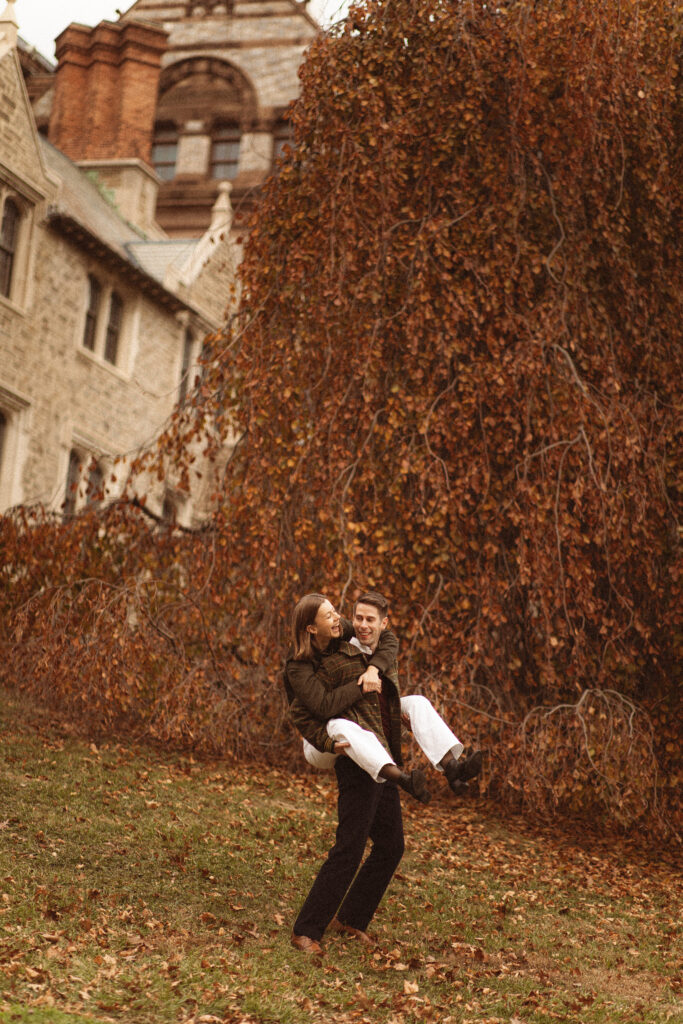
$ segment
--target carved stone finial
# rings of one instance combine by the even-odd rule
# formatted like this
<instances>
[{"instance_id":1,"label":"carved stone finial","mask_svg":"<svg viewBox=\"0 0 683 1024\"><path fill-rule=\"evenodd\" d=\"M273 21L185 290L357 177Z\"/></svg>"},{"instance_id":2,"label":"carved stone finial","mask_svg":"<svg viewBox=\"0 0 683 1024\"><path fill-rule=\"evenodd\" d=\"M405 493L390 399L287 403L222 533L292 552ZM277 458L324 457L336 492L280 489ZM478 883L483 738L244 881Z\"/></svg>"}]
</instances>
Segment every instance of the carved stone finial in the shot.
<instances>
[{"instance_id":1,"label":"carved stone finial","mask_svg":"<svg viewBox=\"0 0 683 1024\"><path fill-rule=\"evenodd\" d=\"M227 181L219 183L218 190L218 195L212 209L212 217L209 230L212 232L229 230L232 224L232 207L230 198L230 194L232 190L232 184Z\"/></svg>"},{"instance_id":2,"label":"carved stone finial","mask_svg":"<svg viewBox=\"0 0 683 1024\"><path fill-rule=\"evenodd\" d=\"M18 33L18 24L14 7L14 0L8 0L5 9L0 17L0 59L13 49L16 48Z\"/></svg>"}]
</instances>

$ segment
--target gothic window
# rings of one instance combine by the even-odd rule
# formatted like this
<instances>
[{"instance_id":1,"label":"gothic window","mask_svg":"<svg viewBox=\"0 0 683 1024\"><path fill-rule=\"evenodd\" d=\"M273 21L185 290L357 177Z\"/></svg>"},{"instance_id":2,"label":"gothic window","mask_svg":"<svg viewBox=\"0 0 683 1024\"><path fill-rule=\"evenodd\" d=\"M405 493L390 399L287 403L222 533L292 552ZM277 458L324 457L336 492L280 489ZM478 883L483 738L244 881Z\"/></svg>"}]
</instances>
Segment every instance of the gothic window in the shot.
<instances>
[{"instance_id":1,"label":"gothic window","mask_svg":"<svg viewBox=\"0 0 683 1024\"><path fill-rule=\"evenodd\" d=\"M104 474L101 467L94 458L91 461L88 475L87 498L88 504L100 504L104 497Z\"/></svg>"},{"instance_id":2,"label":"gothic window","mask_svg":"<svg viewBox=\"0 0 683 1024\"><path fill-rule=\"evenodd\" d=\"M81 458L78 452L74 448L70 451L67 475L65 501L64 499L63 508L65 516L71 515L75 512L78 498L78 489L80 484L81 474Z\"/></svg>"},{"instance_id":3,"label":"gothic window","mask_svg":"<svg viewBox=\"0 0 683 1024\"><path fill-rule=\"evenodd\" d=\"M89 274L87 280L87 303L81 341L82 349L90 353L98 359L119 367L126 353L122 343L125 339L128 320L123 297L113 288L113 282L104 277Z\"/></svg>"},{"instance_id":4,"label":"gothic window","mask_svg":"<svg viewBox=\"0 0 683 1024\"><path fill-rule=\"evenodd\" d=\"M157 172L167 185L162 184L162 196L169 191L168 185L177 173L199 181L203 179L216 185L220 181L232 181L238 178L240 160L241 138L258 123L256 95L252 85L241 71L226 61L211 57L193 57L170 64L161 72L156 117L157 130L154 162ZM169 144L162 132L169 130L168 126L173 126L173 131L169 137L175 149L167 155L168 165L162 167L163 145Z\"/></svg>"},{"instance_id":5,"label":"gothic window","mask_svg":"<svg viewBox=\"0 0 683 1024\"><path fill-rule=\"evenodd\" d=\"M106 361L112 364L116 364L123 316L123 301L117 292L112 292L110 300L109 315L106 332L104 352L104 357Z\"/></svg>"},{"instance_id":6,"label":"gothic window","mask_svg":"<svg viewBox=\"0 0 683 1024\"><path fill-rule=\"evenodd\" d=\"M15 261L21 216L19 208L12 199L7 199L4 206L0 231L0 294L6 297L10 297L12 286L13 270Z\"/></svg>"},{"instance_id":7,"label":"gothic window","mask_svg":"<svg viewBox=\"0 0 683 1024\"><path fill-rule=\"evenodd\" d=\"M165 496L163 501L161 517L164 523L168 524L172 524L176 521L177 511L176 506L171 496L167 493Z\"/></svg>"},{"instance_id":8,"label":"gothic window","mask_svg":"<svg viewBox=\"0 0 683 1024\"><path fill-rule=\"evenodd\" d=\"M173 126L159 126L155 133L152 151L152 162L157 175L164 181L174 180L178 150L178 132Z\"/></svg>"},{"instance_id":9,"label":"gothic window","mask_svg":"<svg viewBox=\"0 0 683 1024\"><path fill-rule=\"evenodd\" d=\"M179 404L183 404L187 395L189 387L189 379L194 342L192 332L188 329L185 333L183 347L183 351L181 369L181 375L179 389Z\"/></svg>"},{"instance_id":10,"label":"gothic window","mask_svg":"<svg viewBox=\"0 0 683 1024\"><path fill-rule=\"evenodd\" d=\"M83 346L90 351L94 351L95 347L97 323L99 313L102 288L99 282L93 275L88 275L88 285L89 291L85 327L83 337Z\"/></svg>"},{"instance_id":11,"label":"gothic window","mask_svg":"<svg viewBox=\"0 0 683 1024\"><path fill-rule=\"evenodd\" d=\"M214 130L212 139L211 160L211 178L219 180L231 180L236 177L238 168L240 145L240 131L236 126L227 124L219 124Z\"/></svg>"},{"instance_id":12,"label":"gothic window","mask_svg":"<svg viewBox=\"0 0 683 1024\"><path fill-rule=\"evenodd\" d=\"M27 435L27 426L26 419L30 403L18 394L0 385L0 513L22 501L22 486L21 481L23 464L26 457L25 442Z\"/></svg>"}]
</instances>

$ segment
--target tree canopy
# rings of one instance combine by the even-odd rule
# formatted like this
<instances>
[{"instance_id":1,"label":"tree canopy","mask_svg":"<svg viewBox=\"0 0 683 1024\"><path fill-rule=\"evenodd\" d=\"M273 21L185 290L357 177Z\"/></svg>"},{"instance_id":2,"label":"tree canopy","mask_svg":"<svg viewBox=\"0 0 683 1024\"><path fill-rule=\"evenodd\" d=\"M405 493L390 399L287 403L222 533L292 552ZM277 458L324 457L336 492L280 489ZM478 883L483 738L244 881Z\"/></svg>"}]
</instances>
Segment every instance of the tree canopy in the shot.
<instances>
[{"instance_id":1,"label":"tree canopy","mask_svg":"<svg viewBox=\"0 0 683 1024\"><path fill-rule=\"evenodd\" d=\"M681 15L667 0L560 0L484 3L477 0L376 0L354 7L343 24L313 44L301 72L302 96L293 109L295 143L266 188L246 247L240 310L223 333L206 340L204 372L192 404L179 412L155 454L158 471L190 474L204 456L221 465L205 530L193 536L151 532L125 503L62 528L6 516L2 532L13 583L5 588L7 670L108 725L129 715L154 734L240 755L279 758L289 740L279 679L292 603L307 590L322 590L347 610L354 595L372 585L387 594L402 643L402 686L429 694L466 739L489 749L485 788L510 802L602 815L619 822L670 817L677 795L676 665L680 663L681 309ZM59 554L48 570L37 537ZM221 452L233 434L238 440L226 465Z\"/></svg>"}]
</instances>

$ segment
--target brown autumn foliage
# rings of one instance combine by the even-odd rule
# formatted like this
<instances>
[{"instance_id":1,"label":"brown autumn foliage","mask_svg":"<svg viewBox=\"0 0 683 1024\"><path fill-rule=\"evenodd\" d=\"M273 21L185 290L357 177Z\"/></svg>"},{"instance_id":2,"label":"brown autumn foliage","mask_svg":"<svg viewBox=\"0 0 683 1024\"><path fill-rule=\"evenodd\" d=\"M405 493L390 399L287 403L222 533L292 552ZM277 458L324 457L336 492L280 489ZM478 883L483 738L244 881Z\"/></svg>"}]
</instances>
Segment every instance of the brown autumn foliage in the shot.
<instances>
[{"instance_id":1,"label":"brown autumn foliage","mask_svg":"<svg viewBox=\"0 0 683 1024\"><path fill-rule=\"evenodd\" d=\"M322 589L345 606L360 589L375 585L391 596L393 621L402 639L403 686L430 695L465 739L490 751L483 787L500 800L549 813L589 814L606 822L670 827L677 811L680 728L676 702L681 626L679 521L682 280L678 243L681 218L681 13L667 0L555 0L488 5L477 0L377 0L354 8L343 26L314 44L302 72L302 95L293 112L297 145L266 190L246 251L242 310L222 335L207 340L205 371L191 407L181 410L153 455L158 472L189 472L200 442L206 458L218 457L231 426L240 438L218 480L208 524L195 536L153 527L135 506L122 502L63 525L26 510L3 518L2 676L67 708L101 730L132 728L154 737L249 758L296 758L298 745L287 729L279 678L292 602L305 591Z\"/></svg>"}]
</instances>

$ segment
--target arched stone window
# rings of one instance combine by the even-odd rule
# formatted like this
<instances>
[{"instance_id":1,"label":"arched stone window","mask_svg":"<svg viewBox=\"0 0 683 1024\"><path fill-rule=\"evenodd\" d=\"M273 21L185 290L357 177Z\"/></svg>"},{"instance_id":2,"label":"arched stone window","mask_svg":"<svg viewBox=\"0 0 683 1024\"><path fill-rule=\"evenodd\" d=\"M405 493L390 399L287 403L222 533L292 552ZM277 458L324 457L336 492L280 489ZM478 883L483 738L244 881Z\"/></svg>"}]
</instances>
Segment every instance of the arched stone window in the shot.
<instances>
[{"instance_id":1,"label":"arched stone window","mask_svg":"<svg viewBox=\"0 0 683 1024\"><path fill-rule=\"evenodd\" d=\"M128 293L119 291L119 282L113 280L109 274L99 268L87 275L85 289L83 329L79 339L82 351L125 372L126 368L127 345L131 328L130 295L127 304L124 298Z\"/></svg>"},{"instance_id":2,"label":"arched stone window","mask_svg":"<svg viewBox=\"0 0 683 1024\"><path fill-rule=\"evenodd\" d=\"M180 61L167 67L161 74L157 111L153 163L161 179L168 182L177 177L211 180L233 179L237 173L241 135L251 130L256 121L256 98L254 90L242 72L221 59L198 57Z\"/></svg>"},{"instance_id":3,"label":"arched stone window","mask_svg":"<svg viewBox=\"0 0 683 1024\"><path fill-rule=\"evenodd\" d=\"M18 242L21 217L21 212L17 204L9 197L5 202L2 215L2 221L0 231L0 294L6 297L10 297L12 289L13 273Z\"/></svg>"},{"instance_id":4,"label":"arched stone window","mask_svg":"<svg viewBox=\"0 0 683 1024\"><path fill-rule=\"evenodd\" d=\"M216 16L231 14L235 0L188 0L185 7L185 17L202 17L208 14Z\"/></svg>"},{"instance_id":5,"label":"arched stone window","mask_svg":"<svg viewBox=\"0 0 683 1024\"><path fill-rule=\"evenodd\" d=\"M180 126L189 121L214 119L218 110L222 120L241 125L254 120L256 113L256 100L253 89L243 74L237 68L218 58L199 57L182 60L169 66L161 74L156 120L158 127Z\"/></svg>"}]
</instances>

